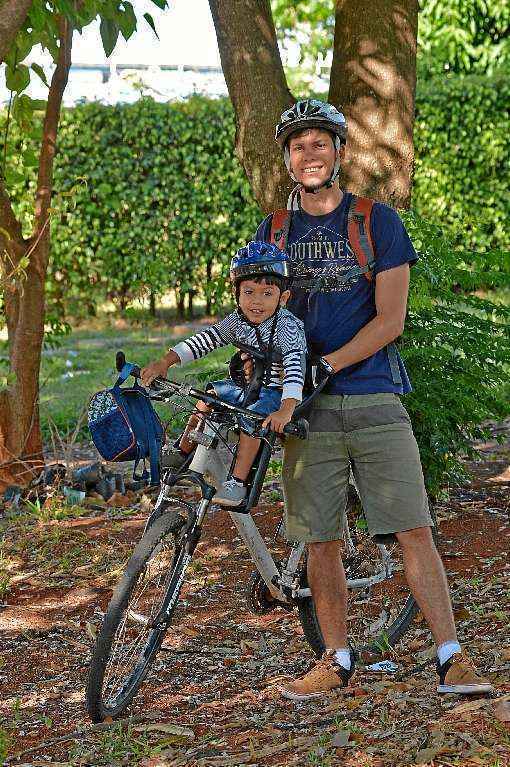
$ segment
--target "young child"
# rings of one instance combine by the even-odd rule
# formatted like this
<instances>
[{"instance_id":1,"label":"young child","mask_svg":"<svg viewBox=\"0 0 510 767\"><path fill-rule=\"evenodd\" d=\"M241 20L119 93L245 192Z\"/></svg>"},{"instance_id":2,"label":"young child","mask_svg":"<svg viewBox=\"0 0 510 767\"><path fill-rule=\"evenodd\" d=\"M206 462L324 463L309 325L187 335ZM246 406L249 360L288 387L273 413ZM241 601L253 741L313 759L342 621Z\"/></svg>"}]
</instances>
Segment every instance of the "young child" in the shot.
<instances>
[{"instance_id":1,"label":"young child","mask_svg":"<svg viewBox=\"0 0 510 767\"><path fill-rule=\"evenodd\" d=\"M284 307L290 295L288 288L289 274L288 256L276 246L265 242L253 241L238 251L231 262L230 275L235 290L237 309L218 323L174 346L160 359L143 368L141 372L142 383L147 386L156 376L166 376L169 367L203 357L215 349L238 342L265 352L272 350L276 357L267 371L258 398L248 409L266 416L263 424L280 434L291 419L295 408L302 398L306 358L306 343L303 323ZM241 430L239 445L231 479L224 482L214 497L215 502L234 507L242 504L246 496L246 480L261 443ZM216 395L225 401L242 406L246 391L229 379L212 383ZM186 436L200 422L199 414L191 419L173 454L168 456L169 464L178 468L194 446ZM207 405L199 402L196 409L203 413L208 411Z\"/></svg>"}]
</instances>

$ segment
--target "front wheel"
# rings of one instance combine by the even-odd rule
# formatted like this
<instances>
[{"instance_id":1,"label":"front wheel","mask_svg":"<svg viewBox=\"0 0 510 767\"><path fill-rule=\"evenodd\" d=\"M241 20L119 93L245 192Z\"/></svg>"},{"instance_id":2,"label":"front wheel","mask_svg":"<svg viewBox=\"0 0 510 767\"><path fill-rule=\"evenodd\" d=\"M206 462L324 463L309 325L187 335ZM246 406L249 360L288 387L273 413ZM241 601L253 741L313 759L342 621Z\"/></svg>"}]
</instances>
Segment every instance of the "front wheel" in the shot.
<instances>
[{"instance_id":1,"label":"front wheel","mask_svg":"<svg viewBox=\"0 0 510 767\"><path fill-rule=\"evenodd\" d=\"M109 604L94 650L90 667L86 696L87 710L93 722L101 722L107 717L116 718L127 708L142 683L161 644L175 608L189 556L182 545L189 509L187 504L182 503L166 513L152 524L136 546Z\"/></svg>"}]
</instances>

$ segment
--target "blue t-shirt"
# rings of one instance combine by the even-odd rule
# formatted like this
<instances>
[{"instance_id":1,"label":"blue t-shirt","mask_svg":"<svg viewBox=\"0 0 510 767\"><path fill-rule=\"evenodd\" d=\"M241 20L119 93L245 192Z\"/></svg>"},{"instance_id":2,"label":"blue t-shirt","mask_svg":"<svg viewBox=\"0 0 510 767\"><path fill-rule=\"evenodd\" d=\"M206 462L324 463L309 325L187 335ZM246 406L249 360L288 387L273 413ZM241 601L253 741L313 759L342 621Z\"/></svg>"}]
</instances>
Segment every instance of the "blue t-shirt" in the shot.
<instances>
[{"instance_id":1,"label":"blue t-shirt","mask_svg":"<svg viewBox=\"0 0 510 767\"><path fill-rule=\"evenodd\" d=\"M406 263L414 264L418 257L402 222L395 210L377 201L373 206L371 218L371 235L375 253L374 278L370 281L363 275L354 278L344 285L310 295L310 291L294 287L287 307L304 322L306 338L310 348L317 354L326 355L344 346L376 315L375 292L375 275ZM339 206L329 214L313 216L301 210L293 213L287 249L292 265L293 274L335 275L344 273L359 264L350 246L347 234L347 215L352 194L345 192ZM403 362L398 354L398 361L402 384L393 383L387 348L380 350L368 358L343 369L333 376L326 390L330 394L362 394L388 392L404 394L412 390ZM257 227L256 240L270 241L271 214Z\"/></svg>"}]
</instances>

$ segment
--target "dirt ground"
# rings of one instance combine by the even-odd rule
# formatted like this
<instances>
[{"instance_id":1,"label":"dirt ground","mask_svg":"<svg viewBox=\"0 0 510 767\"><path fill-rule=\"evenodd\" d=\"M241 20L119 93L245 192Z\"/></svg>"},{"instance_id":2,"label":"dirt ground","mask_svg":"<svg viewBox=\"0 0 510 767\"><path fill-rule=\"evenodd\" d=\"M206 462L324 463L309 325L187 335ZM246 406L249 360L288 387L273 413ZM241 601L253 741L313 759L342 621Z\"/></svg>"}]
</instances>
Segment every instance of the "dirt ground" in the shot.
<instances>
[{"instance_id":1,"label":"dirt ground","mask_svg":"<svg viewBox=\"0 0 510 767\"><path fill-rule=\"evenodd\" d=\"M450 498L434 507L440 524L440 550L447 570L462 645L496 687L492 696L467 699L452 695L438 696L435 691L434 647L427 627L419 615L392 658L399 668L395 674L369 672L362 665L354 683L344 694L320 701L296 704L279 697L277 683L282 676L302 673L313 658L295 613L278 609L259 617L249 611L245 591L252 566L227 513L219 511L210 516L182 596L193 594L192 610L181 609L169 644L179 652L161 651L149 676L130 709L132 720L92 727L84 708L84 689L95 633L123 564L140 535L146 516L139 504L134 511L93 509L76 518L36 520L4 512L2 561L9 580L0 581L0 628L2 635L0 666L1 703L0 753L15 765L139 765L143 767L195 767L304 765L366 767L426 764L435 767L510 766L510 501L510 442L484 444L482 459L471 464L472 481L450 491ZM282 507L275 487L267 488L255 517L265 536L272 536Z\"/></svg>"}]
</instances>

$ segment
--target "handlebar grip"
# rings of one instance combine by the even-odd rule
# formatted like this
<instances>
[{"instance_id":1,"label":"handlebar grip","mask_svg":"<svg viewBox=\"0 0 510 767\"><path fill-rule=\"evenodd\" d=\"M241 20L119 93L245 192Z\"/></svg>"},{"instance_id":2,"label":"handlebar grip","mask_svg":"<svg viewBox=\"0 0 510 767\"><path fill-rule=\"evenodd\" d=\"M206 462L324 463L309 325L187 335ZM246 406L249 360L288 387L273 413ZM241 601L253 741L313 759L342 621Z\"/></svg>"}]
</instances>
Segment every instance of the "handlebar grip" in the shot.
<instances>
[{"instance_id":1,"label":"handlebar grip","mask_svg":"<svg viewBox=\"0 0 510 767\"><path fill-rule=\"evenodd\" d=\"M283 433L290 436L294 436L300 439L307 439L309 431L309 424L307 420L303 418L299 418L296 422L289 422L283 429Z\"/></svg>"},{"instance_id":2,"label":"handlebar grip","mask_svg":"<svg viewBox=\"0 0 510 767\"><path fill-rule=\"evenodd\" d=\"M123 351L118 351L116 354L116 368L118 372L120 372L126 363L126 360L125 355Z\"/></svg>"}]
</instances>

